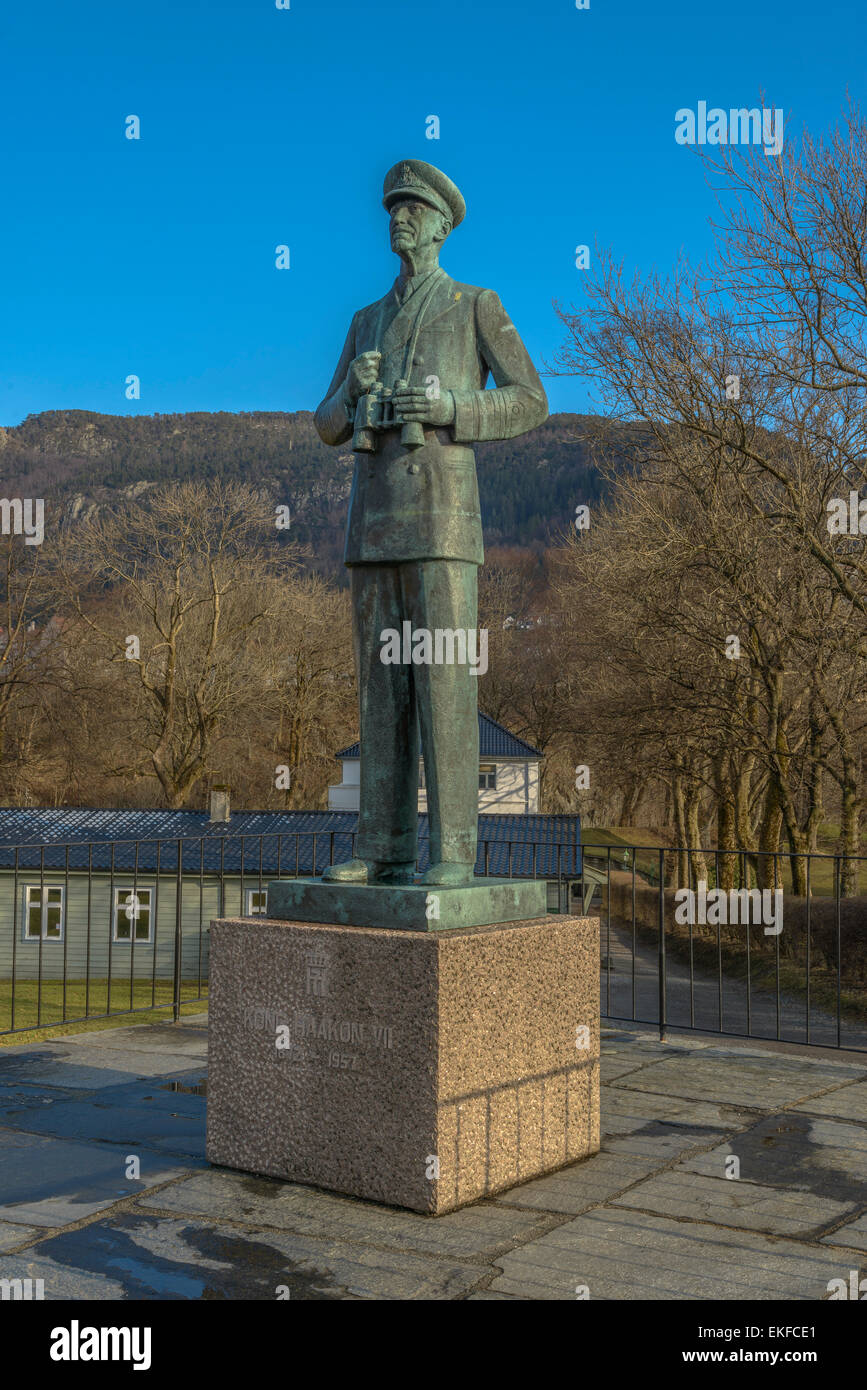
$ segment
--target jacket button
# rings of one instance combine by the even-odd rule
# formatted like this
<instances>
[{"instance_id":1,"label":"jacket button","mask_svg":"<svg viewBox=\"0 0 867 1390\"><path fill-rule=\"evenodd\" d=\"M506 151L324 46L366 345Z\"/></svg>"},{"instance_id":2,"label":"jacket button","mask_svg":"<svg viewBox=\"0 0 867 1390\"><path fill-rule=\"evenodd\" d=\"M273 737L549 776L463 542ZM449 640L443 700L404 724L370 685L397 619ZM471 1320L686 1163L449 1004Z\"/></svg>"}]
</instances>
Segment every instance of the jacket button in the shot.
<instances>
[{"instance_id":1,"label":"jacket button","mask_svg":"<svg viewBox=\"0 0 867 1390\"><path fill-rule=\"evenodd\" d=\"M408 472L414 475L419 473L420 469L419 465L415 463L411 463L408 468Z\"/></svg>"}]
</instances>

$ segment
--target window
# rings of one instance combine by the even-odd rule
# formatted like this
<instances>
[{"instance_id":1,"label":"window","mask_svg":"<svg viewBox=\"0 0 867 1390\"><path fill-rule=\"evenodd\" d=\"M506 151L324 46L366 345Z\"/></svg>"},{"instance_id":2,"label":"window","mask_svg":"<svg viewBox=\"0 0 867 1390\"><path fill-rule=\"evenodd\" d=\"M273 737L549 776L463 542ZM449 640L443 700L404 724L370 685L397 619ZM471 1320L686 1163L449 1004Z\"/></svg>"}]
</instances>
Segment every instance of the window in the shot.
<instances>
[{"instance_id":1,"label":"window","mask_svg":"<svg viewBox=\"0 0 867 1390\"><path fill-rule=\"evenodd\" d=\"M60 941L63 937L64 921L64 888L60 886L27 885L25 889L24 914L24 940Z\"/></svg>"},{"instance_id":2,"label":"window","mask_svg":"<svg viewBox=\"0 0 867 1390\"><path fill-rule=\"evenodd\" d=\"M246 915L267 915L267 889L250 889L246 891Z\"/></svg>"},{"instance_id":3,"label":"window","mask_svg":"<svg viewBox=\"0 0 867 1390\"><path fill-rule=\"evenodd\" d=\"M426 785L425 780L425 772L423 760L419 760L419 776L418 783L419 789L425 789Z\"/></svg>"},{"instance_id":4,"label":"window","mask_svg":"<svg viewBox=\"0 0 867 1390\"><path fill-rule=\"evenodd\" d=\"M479 769L479 790L492 790L496 789L496 764L480 764Z\"/></svg>"},{"instance_id":5,"label":"window","mask_svg":"<svg viewBox=\"0 0 867 1390\"><path fill-rule=\"evenodd\" d=\"M132 942L134 925L134 938L136 942L148 942L151 938L151 889L119 887L115 889L114 908L114 942Z\"/></svg>"}]
</instances>

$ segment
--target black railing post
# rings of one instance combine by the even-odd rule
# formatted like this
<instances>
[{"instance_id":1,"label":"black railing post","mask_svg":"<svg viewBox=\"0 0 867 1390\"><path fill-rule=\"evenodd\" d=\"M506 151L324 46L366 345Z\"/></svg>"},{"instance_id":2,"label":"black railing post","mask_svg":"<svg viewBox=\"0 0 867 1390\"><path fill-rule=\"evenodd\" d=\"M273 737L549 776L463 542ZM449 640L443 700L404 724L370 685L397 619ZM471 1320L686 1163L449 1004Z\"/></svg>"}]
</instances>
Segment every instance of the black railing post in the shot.
<instances>
[{"instance_id":1,"label":"black railing post","mask_svg":"<svg viewBox=\"0 0 867 1390\"><path fill-rule=\"evenodd\" d=\"M632 1019L635 1020L636 996L636 938L637 934L636 913L636 870L637 848L632 846L632 864L631 868L632 874L631 890L632 902L632 948L631 971Z\"/></svg>"},{"instance_id":2,"label":"black railing post","mask_svg":"<svg viewBox=\"0 0 867 1390\"><path fill-rule=\"evenodd\" d=\"M155 1008L156 994L156 986L159 940L158 941L159 928L160 876L161 870L161 840L156 840L156 857L152 920L153 926L152 939L153 943L152 954L151 1007Z\"/></svg>"},{"instance_id":3,"label":"black railing post","mask_svg":"<svg viewBox=\"0 0 867 1390\"><path fill-rule=\"evenodd\" d=\"M12 911L12 943L10 1019L10 1030L15 1032L16 1020L17 951L17 943L19 930L26 939L27 925L27 911L25 902L21 911L21 917L19 921L19 875L20 847L16 845L14 855L13 898Z\"/></svg>"},{"instance_id":4,"label":"black railing post","mask_svg":"<svg viewBox=\"0 0 867 1390\"><path fill-rule=\"evenodd\" d=\"M182 956L182 918L183 896L183 841L179 838L176 886L176 910L173 979L173 1022L177 1023L180 1019Z\"/></svg>"},{"instance_id":5,"label":"black railing post","mask_svg":"<svg viewBox=\"0 0 867 1390\"><path fill-rule=\"evenodd\" d=\"M836 1047L841 1048L841 1003L842 985L841 922L841 876L842 864L841 859L838 854L835 858L835 917L836 939L836 959L837 963L836 978Z\"/></svg>"},{"instance_id":6,"label":"black railing post","mask_svg":"<svg viewBox=\"0 0 867 1390\"><path fill-rule=\"evenodd\" d=\"M69 846L68 843L65 847L65 868L64 887L62 896L61 921L61 926L63 934L63 984L62 1015L65 1020L67 1016L67 987L69 926L71 919L69 896Z\"/></svg>"},{"instance_id":7,"label":"black railing post","mask_svg":"<svg viewBox=\"0 0 867 1390\"><path fill-rule=\"evenodd\" d=\"M86 938L85 1010L85 1018L89 1017L90 1013L91 958L92 910L93 866L93 845L91 841L88 845L87 899Z\"/></svg>"},{"instance_id":8,"label":"black railing post","mask_svg":"<svg viewBox=\"0 0 867 1390\"><path fill-rule=\"evenodd\" d=\"M664 859L665 851L660 848L659 855L659 886L658 909L658 969L659 1013L659 1033L660 1041L666 1041L666 973L664 896L665 886Z\"/></svg>"},{"instance_id":9,"label":"black railing post","mask_svg":"<svg viewBox=\"0 0 867 1390\"><path fill-rule=\"evenodd\" d=\"M808 1045L811 1040L811 929L812 925L811 894L811 868L812 856L808 856L807 865L806 928L805 954L805 1039ZM777 958L777 988L779 997L779 933L776 938Z\"/></svg>"},{"instance_id":10,"label":"black railing post","mask_svg":"<svg viewBox=\"0 0 867 1390\"><path fill-rule=\"evenodd\" d=\"M222 836L220 842L219 878L218 897L219 906L218 914L221 918L226 915L225 896L225 836ZM243 905L241 902L239 915L244 916Z\"/></svg>"},{"instance_id":11,"label":"black railing post","mask_svg":"<svg viewBox=\"0 0 867 1390\"><path fill-rule=\"evenodd\" d=\"M611 962L610 958L611 948L611 909L612 891L611 868L611 849L609 845L606 850L607 860L607 888L606 935L606 1016L611 1016Z\"/></svg>"}]
</instances>

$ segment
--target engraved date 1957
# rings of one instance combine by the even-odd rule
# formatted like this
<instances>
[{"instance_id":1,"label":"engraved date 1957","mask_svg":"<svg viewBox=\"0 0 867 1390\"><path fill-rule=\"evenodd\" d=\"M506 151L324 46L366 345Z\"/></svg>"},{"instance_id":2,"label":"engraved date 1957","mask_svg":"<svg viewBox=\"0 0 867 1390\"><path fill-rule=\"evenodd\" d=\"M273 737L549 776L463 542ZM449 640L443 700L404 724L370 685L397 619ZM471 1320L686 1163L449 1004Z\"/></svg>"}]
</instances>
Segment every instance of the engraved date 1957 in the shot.
<instances>
[{"instance_id":1,"label":"engraved date 1957","mask_svg":"<svg viewBox=\"0 0 867 1390\"><path fill-rule=\"evenodd\" d=\"M358 1054L343 1053L337 1050L328 1053L328 1066L341 1069L348 1069L353 1070L358 1069L360 1064Z\"/></svg>"}]
</instances>

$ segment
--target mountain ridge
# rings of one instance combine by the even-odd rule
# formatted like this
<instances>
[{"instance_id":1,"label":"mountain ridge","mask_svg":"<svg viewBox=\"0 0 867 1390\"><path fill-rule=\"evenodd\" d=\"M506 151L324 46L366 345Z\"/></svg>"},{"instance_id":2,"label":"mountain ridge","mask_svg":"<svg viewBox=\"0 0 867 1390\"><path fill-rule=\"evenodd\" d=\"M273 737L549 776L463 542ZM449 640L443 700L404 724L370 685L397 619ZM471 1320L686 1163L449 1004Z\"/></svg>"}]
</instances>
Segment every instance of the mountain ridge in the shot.
<instances>
[{"instance_id":1,"label":"mountain ridge","mask_svg":"<svg viewBox=\"0 0 867 1390\"><path fill-rule=\"evenodd\" d=\"M152 485L194 477L248 482L268 491L276 501L290 504L293 538L310 548L315 568L334 574L341 566L344 523L355 458L347 446L332 448L318 439L311 412L200 412L118 416L79 410L55 410L28 415L19 425L0 427L0 491L45 498L47 518L55 506L68 521L118 495L134 496ZM605 483L592 462L586 436L596 416L557 413L530 434L518 438L475 445L486 545L541 550L568 531L577 505L598 503L605 494Z\"/></svg>"}]
</instances>

